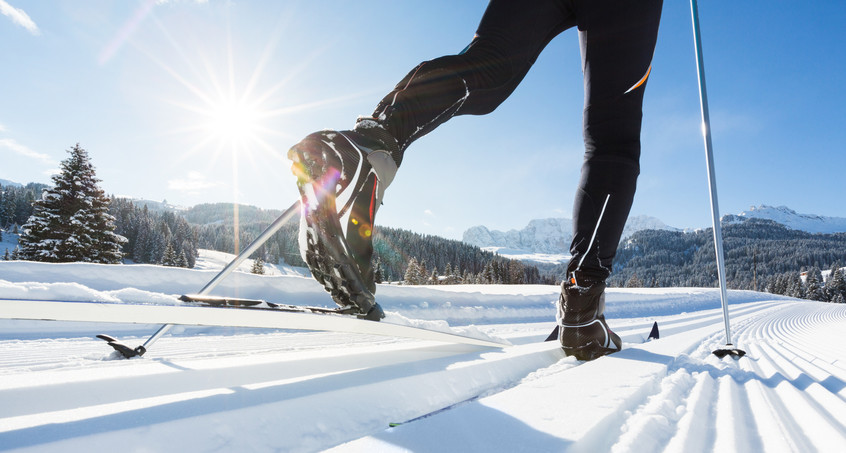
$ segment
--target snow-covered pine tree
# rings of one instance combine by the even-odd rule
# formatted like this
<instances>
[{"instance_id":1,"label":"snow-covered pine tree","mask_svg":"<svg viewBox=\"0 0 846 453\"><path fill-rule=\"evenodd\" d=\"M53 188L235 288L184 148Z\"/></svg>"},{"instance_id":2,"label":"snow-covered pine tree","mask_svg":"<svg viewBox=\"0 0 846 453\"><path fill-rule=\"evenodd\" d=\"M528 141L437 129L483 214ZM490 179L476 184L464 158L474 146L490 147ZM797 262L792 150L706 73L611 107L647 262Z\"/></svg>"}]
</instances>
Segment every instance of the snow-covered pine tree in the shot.
<instances>
[{"instance_id":1,"label":"snow-covered pine tree","mask_svg":"<svg viewBox=\"0 0 846 453\"><path fill-rule=\"evenodd\" d=\"M785 294L791 297L797 298L801 299L805 297L806 292L804 283L802 282L799 273L792 273L789 279L786 290Z\"/></svg>"},{"instance_id":2,"label":"snow-covered pine tree","mask_svg":"<svg viewBox=\"0 0 846 453\"><path fill-rule=\"evenodd\" d=\"M164 266L173 267L177 267L177 256L175 251L171 243L167 243L165 250L162 257L161 264Z\"/></svg>"},{"instance_id":3,"label":"snow-covered pine tree","mask_svg":"<svg viewBox=\"0 0 846 453\"><path fill-rule=\"evenodd\" d=\"M380 257L378 255L372 264L374 271L374 282L378 284L383 283L384 279L384 271L382 262Z\"/></svg>"},{"instance_id":4,"label":"snow-covered pine tree","mask_svg":"<svg viewBox=\"0 0 846 453\"><path fill-rule=\"evenodd\" d=\"M625 287L630 288L639 288L643 287L643 283L638 277L636 273L635 273L625 282Z\"/></svg>"},{"instance_id":5,"label":"snow-covered pine tree","mask_svg":"<svg viewBox=\"0 0 846 453\"><path fill-rule=\"evenodd\" d=\"M486 284L490 284L494 283L495 276L494 276L492 263L490 262L485 265L480 277L481 283Z\"/></svg>"},{"instance_id":6,"label":"snow-covered pine tree","mask_svg":"<svg viewBox=\"0 0 846 453\"><path fill-rule=\"evenodd\" d=\"M832 266L831 272L825 286L825 291L830 301L835 302L839 295L841 300L846 298L846 277L838 262Z\"/></svg>"},{"instance_id":7,"label":"snow-covered pine tree","mask_svg":"<svg viewBox=\"0 0 846 453\"><path fill-rule=\"evenodd\" d=\"M177 259L177 267L188 268L190 268L188 259L185 254L184 250L179 253L179 255Z\"/></svg>"},{"instance_id":8,"label":"snow-covered pine tree","mask_svg":"<svg viewBox=\"0 0 846 453\"><path fill-rule=\"evenodd\" d=\"M11 259L11 255L8 248L5 249L4 258L3 256L4 261L10 261Z\"/></svg>"},{"instance_id":9,"label":"snow-covered pine tree","mask_svg":"<svg viewBox=\"0 0 846 453\"><path fill-rule=\"evenodd\" d=\"M412 257L409 261L406 271L404 275L404 280L407 284L412 285L416 285L421 284L422 277L421 276L421 270L419 265L416 259Z\"/></svg>"},{"instance_id":10,"label":"snow-covered pine tree","mask_svg":"<svg viewBox=\"0 0 846 453\"><path fill-rule=\"evenodd\" d=\"M21 259L52 262L71 262L120 263L123 256L121 248L126 239L115 233L114 217L108 213L109 200L100 188L87 151L77 144L69 150L70 157L61 162L61 172L53 177L54 187L44 191L41 198L34 201L32 214L24 226L19 240Z\"/></svg>"},{"instance_id":11,"label":"snow-covered pine tree","mask_svg":"<svg viewBox=\"0 0 846 453\"><path fill-rule=\"evenodd\" d=\"M265 275L264 261L261 256L260 256L255 259L251 268L251 273L259 275Z\"/></svg>"},{"instance_id":12,"label":"snow-covered pine tree","mask_svg":"<svg viewBox=\"0 0 846 453\"><path fill-rule=\"evenodd\" d=\"M431 273L427 280L426 284L433 285L437 285L440 283L439 280L439 276L437 270L437 268L433 268L435 269L432 269Z\"/></svg>"},{"instance_id":13,"label":"snow-covered pine tree","mask_svg":"<svg viewBox=\"0 0 846 453\"><path fill-rule=\"evenodd\" d=\"M808 271L805 284L806 290L805 298L814 301L820 301L824 300L822 277L821 270L815 266Z\"/></svg>"}]
</instances>

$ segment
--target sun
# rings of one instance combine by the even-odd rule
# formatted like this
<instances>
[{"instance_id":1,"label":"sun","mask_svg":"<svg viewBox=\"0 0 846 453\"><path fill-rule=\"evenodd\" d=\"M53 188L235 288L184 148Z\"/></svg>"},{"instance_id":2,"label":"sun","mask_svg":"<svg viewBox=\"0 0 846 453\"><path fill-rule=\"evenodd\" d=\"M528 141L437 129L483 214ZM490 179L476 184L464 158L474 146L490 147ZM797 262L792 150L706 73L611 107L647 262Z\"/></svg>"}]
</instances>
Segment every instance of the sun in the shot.
<instances>
[{"instance_id":1,"label":"sun","mask_svg":"<svg viewBox=\"0 0 846 453\"><path fill-rule=\"evenodd\" d=\"M205 117L204 131L211 137L231 144L255 141L259 139L263 128L261 123L266 114L257 105L249 103L247 100L228 97L219 100L210 105L203 113Z\"/></svg>"}]
</instances>

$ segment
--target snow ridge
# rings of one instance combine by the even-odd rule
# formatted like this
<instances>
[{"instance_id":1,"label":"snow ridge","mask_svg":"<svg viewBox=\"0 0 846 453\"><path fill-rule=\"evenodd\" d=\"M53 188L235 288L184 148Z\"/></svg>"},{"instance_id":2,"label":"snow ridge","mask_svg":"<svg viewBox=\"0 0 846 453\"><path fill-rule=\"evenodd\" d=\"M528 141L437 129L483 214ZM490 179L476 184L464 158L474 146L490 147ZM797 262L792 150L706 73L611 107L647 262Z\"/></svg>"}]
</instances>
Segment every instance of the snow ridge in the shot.
<instances>
[{"instance_id":1,"label":"snow ridge","mask_svg":"<svg viewBox=\"0 0 846 453\"><path fill-rule=\"evenodd\" d=\"M771 220L786 226L791 229L805 231L811 233L831 233L846 232L846 218L836 217L831 217L809 214L801 214L785 206L774 207L765 205L761 205L757 207L752 207L748 210L736 215L729 215L723 216L722 222L736 222L753 218Z\"/></svg>"}]
</instances>

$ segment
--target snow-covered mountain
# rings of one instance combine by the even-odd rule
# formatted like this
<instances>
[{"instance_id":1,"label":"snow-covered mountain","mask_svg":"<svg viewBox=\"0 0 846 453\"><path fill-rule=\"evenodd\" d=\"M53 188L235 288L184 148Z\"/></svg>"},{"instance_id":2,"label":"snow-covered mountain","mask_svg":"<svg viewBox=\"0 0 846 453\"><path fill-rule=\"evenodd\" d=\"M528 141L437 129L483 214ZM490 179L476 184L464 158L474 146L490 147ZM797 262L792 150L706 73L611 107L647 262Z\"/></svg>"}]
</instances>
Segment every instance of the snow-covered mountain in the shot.
<instances>
[{"instance_id":1,"label":"snow-covered mountain","mask_svg":"<svg viewBox=\"0 0 846 453\"><path fill-rule=\"evenodd\" d=\"M563 218L532 219L527 226L520 230L510 230L506 232L491 230L484 226L475 226L465 231L463 235L463 242L481 247L499 247L536 253L556 254L567 253L572 239L572 220Z\"/></svg>"},{"instance_id":2,"label":"snow-covered mountain","mask_svg":"<svg viewBox=\"0 0 846 453\"><path fill-rule=\"evenodd\" d=\"M711 352L726 345L718 290L711 288L609 289L605 305L610 325L623 338L623 351L589 363L566 357L555 342L542 342L554 324L558 287L516 285L380 286L377 294L389 317L383 323L401 319L438 323L441 328L505 339L513 345L502 349L345 333L179 326L160 339L143 357L124 360L93 335L106 332L133 346L143 343L158 326L0 319L0 450L50 452L119 451L194 452L240 451L331 452L618 452L690 452L846 451L846 344L836 340L846 326L846 305L803 301L751 291L729 291L733 343L748 353L743 359L718 358ZM216 274L212 259L205 270L139 265L58 264L0 261L0 314L4 299L43 299L180 305L175 295L195 291ZM290 275L254 275L236 271L217 288L218 294L317 304L331 301L316 280ZM644 342L654 321L658 322L662 338Z\"/></svg>"},{"instance_id":3,"label":"snow-covered mountain","mask_svg":"<svg viewBox=\"0 0 846 453\"><path fill-rule=\"evenodd\" d=\"M571 219L560 218L543 219L531 220L527 226L520 230L510 230L506 232L491 230L484 226L475 226L465 231L463 235L463 242L516 259L539 262L566 261L573 233ZM667 225L659 219L648 216L633 216L628 219L623 235L626 237L640 230L648 229L679 230Z\"/></svg>"},{"instance_id":4,"label":"snow-covered mountain","mask_svg":"<svg viewBox=\"0 0 846 453\"><path fill-rule=\"evenodd\" d=\"M786 226L792 229L804 231L811 233L831 233L846 232L846 218L835 217L831 217L809 214L801 214L785 206L774 207L772 206L763 205L756 207L752 207L748 210L736 215L727 215L722 217L722 222L735 222L753 218L771 220Z\"/></svg>"}]
</instances>

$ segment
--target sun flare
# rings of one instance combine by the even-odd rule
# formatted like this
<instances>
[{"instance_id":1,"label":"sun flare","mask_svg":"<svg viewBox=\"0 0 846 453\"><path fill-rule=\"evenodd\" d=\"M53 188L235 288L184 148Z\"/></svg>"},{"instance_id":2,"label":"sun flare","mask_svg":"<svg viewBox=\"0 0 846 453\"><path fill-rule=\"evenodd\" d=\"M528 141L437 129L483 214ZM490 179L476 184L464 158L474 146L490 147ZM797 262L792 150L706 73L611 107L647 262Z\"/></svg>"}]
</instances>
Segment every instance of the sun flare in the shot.
<instances>
[{"instance_id":1,"label":"sun flare","mask_svg":"<svg viewBox=\"0 0 846 453\"><path fill-rule=\"evenodd\" d=\"M261 129L261 120L264 115L256 106L250 104L243 100L223 99L210 107L206 113L207 117L204 129L209 135L228 142L237 142L252 141L257 139Z\"/></svg>"}]
</instances>

